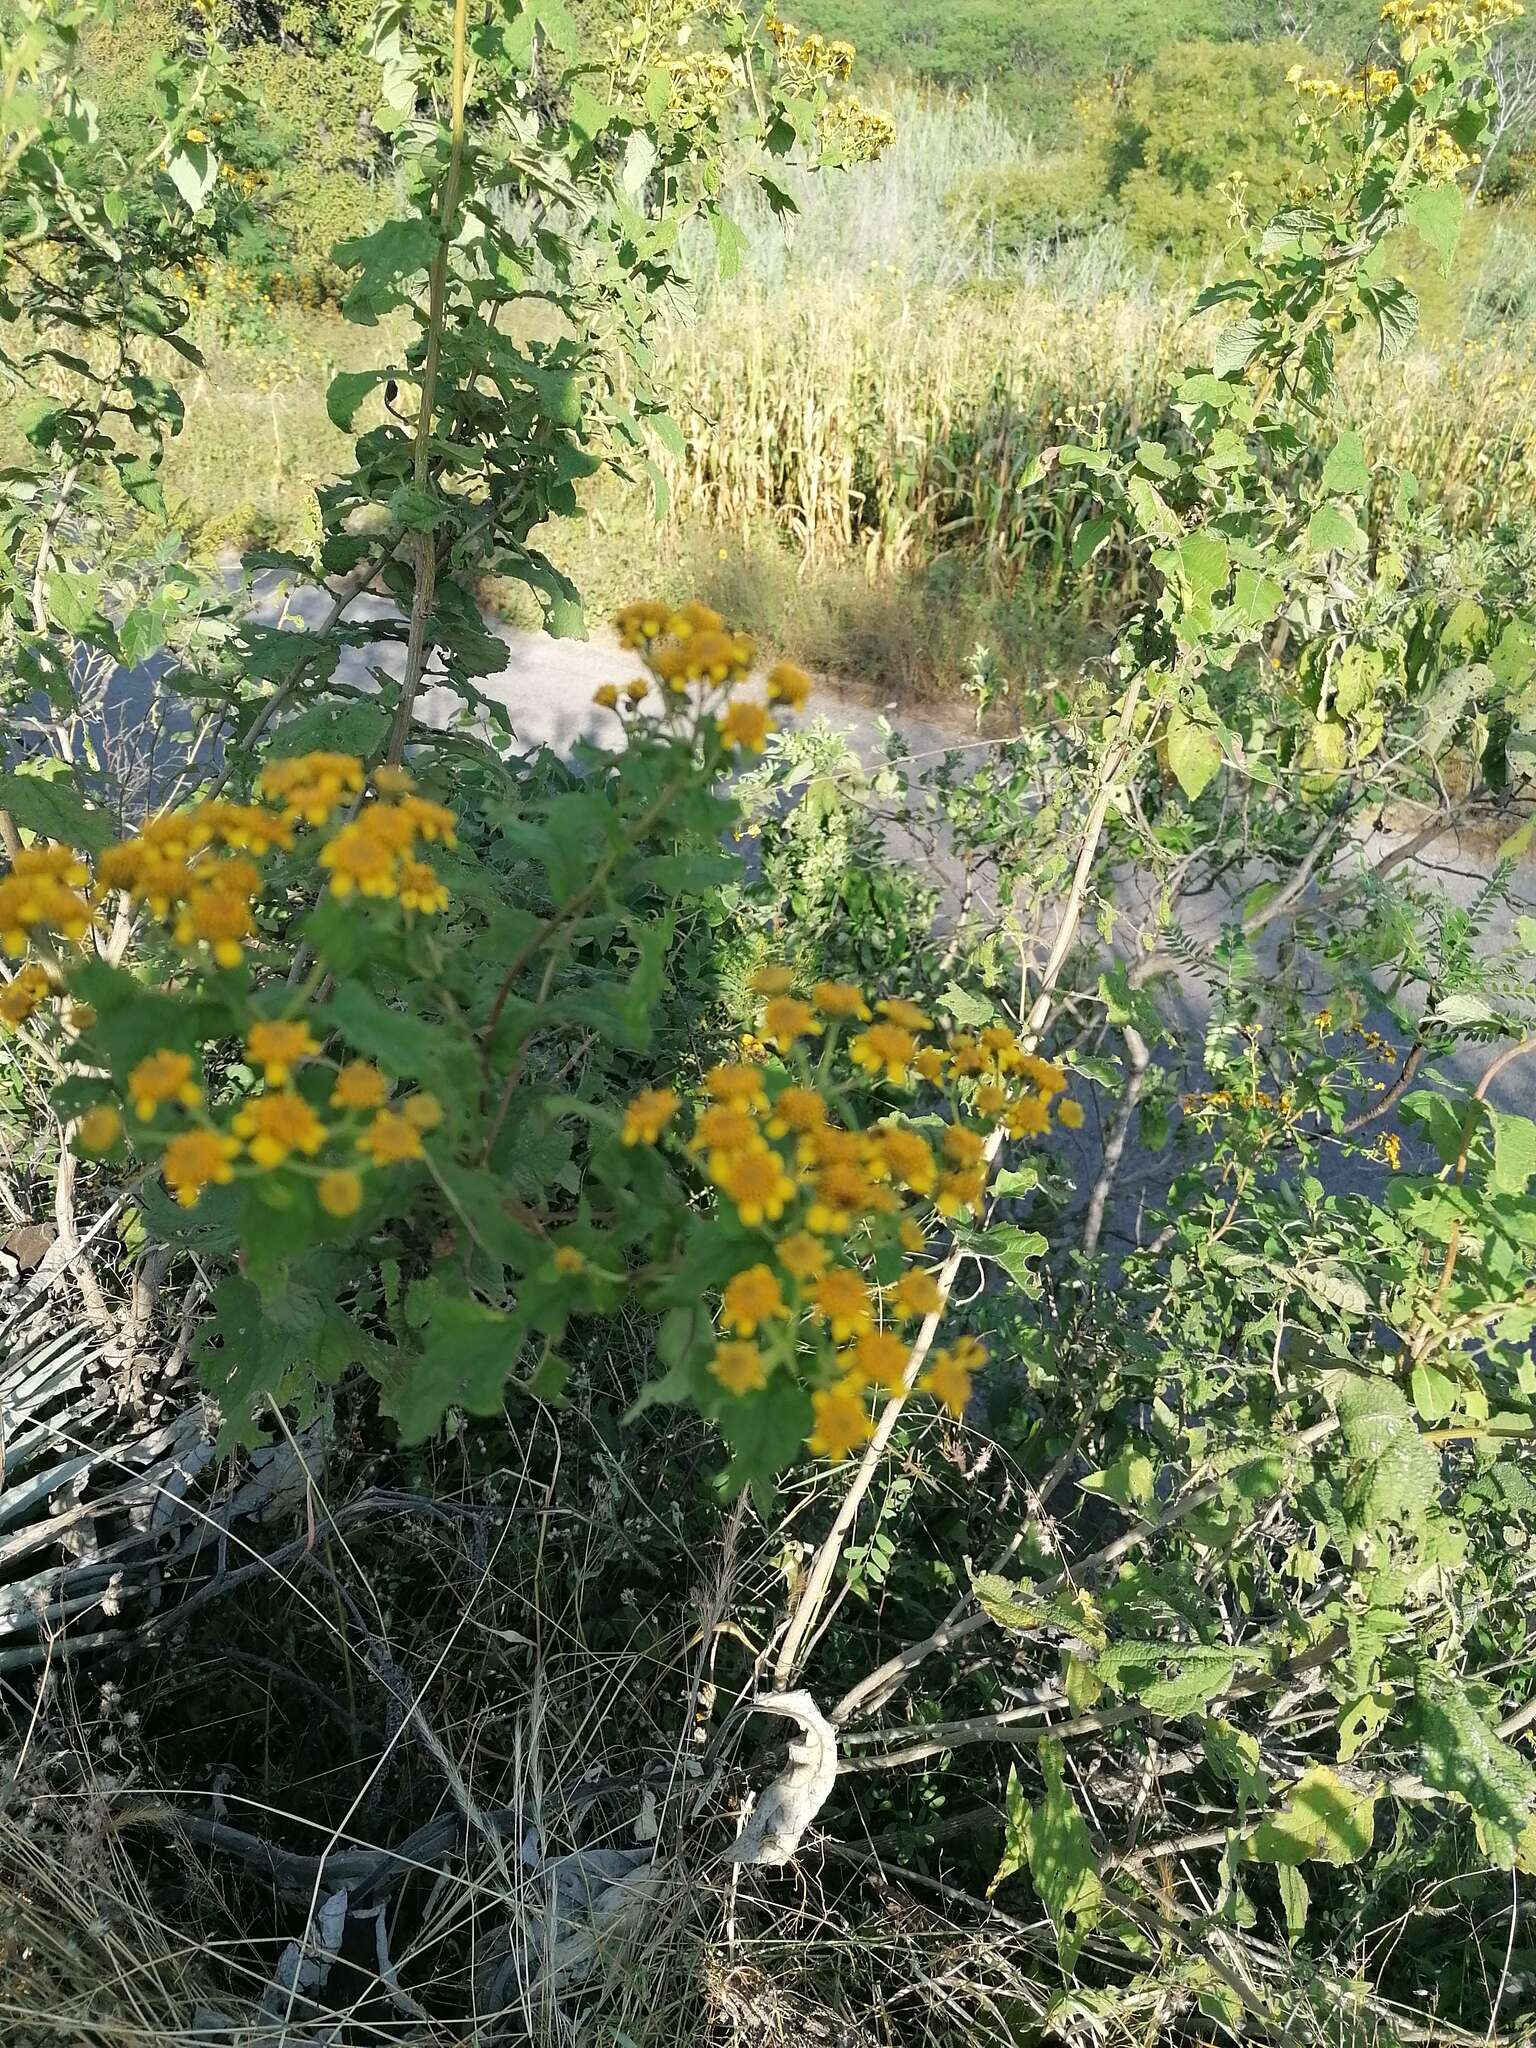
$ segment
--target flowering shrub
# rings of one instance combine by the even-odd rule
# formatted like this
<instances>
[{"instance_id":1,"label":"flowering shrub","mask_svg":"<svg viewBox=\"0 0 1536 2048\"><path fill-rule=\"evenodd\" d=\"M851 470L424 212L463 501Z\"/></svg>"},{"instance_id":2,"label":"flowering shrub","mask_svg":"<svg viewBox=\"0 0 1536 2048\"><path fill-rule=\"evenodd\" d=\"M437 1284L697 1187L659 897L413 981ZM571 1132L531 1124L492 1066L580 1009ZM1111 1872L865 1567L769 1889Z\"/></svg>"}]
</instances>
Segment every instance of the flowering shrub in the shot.
<instances>
[{"instance_id":1,"label":"flowering shrub","mask_svg":"<svg viewBox=\"0 0 1536 2048\"><path fill-rule=\"evenodd\" d=\"M495 1410L526 1346L543 1347L529 1383L555 1390L550 1354L572 1314L615 1311L627 1301L669 1316L667 1393L721 1417L747 1476L767 1476L801 1447L839 1459L871 1434L871 1397L905 1391L913 1326L942 1311L927 1235L975 1216L997 1144L1081 1122L1062 1071L1001 1026L942 1034L919 1004L823 979L799 995L789 966L760 971L761 1013L743 1056L638 1092L621 1111L595 1086L553 1093L540 1050L574 1023L636 1053L649 1048L677 905L731 863L702 845L731 815L712 785L734 758L762 751L779 705L803 706L809 679L788 663L769 669L761 699L742 690L755 649L706 607L635 604L617 622L648 674L596 694L624 725L624 752L584 763L604 794L575 786L534 821L491 804L499 829L464 845L457 816L410 772L331 750L268 758L248 802L217 796L158 816L87 861L67 845L25 848L0 884L0 938L21 964L0 1002L6 1023L33 1031L65 1073L56 1098L86 1153L154 1167L175 1208L156 1215L173 1240L236 1249L205 1364L237 1434L260 1396L284 1399L353 1356L369 1364L411 1435L435 1428L450 1405ZM923 1353L922 1389L962 1415L982 1350L967 1340ZM544 872L540 911L500 903L498 872L511 848ZM626 991L579 964L613 946L616 920L636 965ZM361 1279L386 1254L400 1276L388 1312ZM517 1169L535 1127L556 1171L552 1186ZM252 1316L304 1338L299 1350L250 1341ZM107 933L137 931L133 966L111 958ZM696 1308L701 1286L719 1292L717 1329ZM609 847L592 872L584 834Z\"/></svg>"}]
</instances>

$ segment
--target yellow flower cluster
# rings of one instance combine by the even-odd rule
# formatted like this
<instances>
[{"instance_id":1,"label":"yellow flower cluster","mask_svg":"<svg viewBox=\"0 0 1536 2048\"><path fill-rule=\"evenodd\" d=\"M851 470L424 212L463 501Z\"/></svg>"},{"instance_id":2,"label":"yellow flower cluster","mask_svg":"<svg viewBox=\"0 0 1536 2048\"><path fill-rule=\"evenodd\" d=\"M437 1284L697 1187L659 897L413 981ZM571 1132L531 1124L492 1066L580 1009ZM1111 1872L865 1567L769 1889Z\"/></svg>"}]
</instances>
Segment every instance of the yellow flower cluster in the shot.
<instances>
[{"instance_id":1,"label":"yellow flower cluster","mask_svg":"<svg viewBox=\"0 0 1536 2048\"><path fill-rule=\"evenodd\" d=\"M763 21L763 32L774 47L787 80L797 89L802 90L844 81L851 75L856 53L853 44L841 39L829 39L814 31L803 34L794 24L777 17L771 10Z\"/></svg>"},{"instance_id":2,"label":"yellow flower cluster","mask_svg":"<svg viewBox=\"0 0 1536 2048\"><path fill-rule=\"evenodd\" d=\"M29 962L18 971L0 992L0 1025L12 1031L31 1018L42 1004L57 993L57 985L48 967L36 962Z\"/></svg>"},{"instance_id":3,"label":"yellow flower cluster","mask_svg":"<svg viewBox=\"0 0 1536 2048\"><path fill-rule=\"evenodd\" d=\"M1426 139L1419 156L1419 167L1430 183L1446 183L1452 181L1473 164L1474 158L1458 144L1446 130L1437 127Z\"/></svg>"},{"instance_id":4,"label":"yellow flower cluster","mask_svg":"<svg viewBox=\"0 0 1536 2048\"><path fill-rule=\"evenodd\" d=\"M870 1396L903 1391L912 1359L911 1337L902 1327L942 1311L944 1300L931 1268L922 1263L928 1217L960 1218L975 1212L985 1196L989 1125L1019 1136L1044 1134L1053 1116L1068 1129L1083 1121L1060 1068L1025 1048L1006 1026L950 1033L940 1044L932 1017L903 997L870 1002L857 984L823 980L799 996L792 969L772 965L753 979L763 1004L755 1036L783 1058L778 1072L743 1062L712 1067L684 1146L745 1227L768 1236L765 1254L734 1275L724 1289L712 1375L733 1396L765 1389L774 1371L810 1372L814 1427L806 1442L817 1455L838 1459L867 1439L874 1427ZM959 1416L984 1353L968 1338L931 1354L916 1384ZM871 1085L930 1090L928 1131L892 1112L859 1128L851 1103ZM676 1091L659 1088L632 1100L622 1134L628 1145L659 1143L683 1107ZM855 1260L878 1254L907 1261L889 1284L874 1286Z\"/></svg>"},{"instance_id":5,"label":"yellow flower cluster","mask_svg":"<svg viewBox=\"0 0 1536 2048\"><path fill-rule=\"evenodd\" d=\"M661 689L663 706L695 689L707 702L714 691L726 696L750 675L757 653L750 635L728 630L720 613L694 600L676 610L650 599L623 606L614 621L623 647L637 652ZM766 705L740 698L730 701L715 726L726 747L760 755L776 726L768 706L782 704L792 711L803 709L811 690L811 678L798 666L783 661L770 669L765 679ZM638 714L649 695L649 682L638 680L623 687L608 682L595 691L593 702L622 716L625 711Z\"/></svg>"},{"instance_id":6,"label":"yellow flower cluster","mask_svg":"<svg viewBox=\"0 0 1536 2048\"><path fill-rule=\"evenodd\" d=\"M327 828L340 810L356 808L356 815L335 829L318 852L333 894L396 898L408 913L431 914L446 908L449 894L419 846L456 843L454 813L420 795L404 770L381 768L373 778L375 795L365 798L365 766L356 756L319 752L271 762L261 772L257 804L213 800L150 820L127 840L103 853L97 867L96 902L118 893L171 927L177 943L191 950L205 945L220 968L238 967L256 930L255 904L265 884L260 863L273 851L291 851L299 827ZM12 921L0 927L12 951L22 950L29 932L45 925L78 939L90 925L91 907L73 891L87 879L85 869L67 849L47 848L21 854L0 888L0 917L9 908Z\"/></svg>"},{"instance_id":7,"label":"yellow flower cluster","mask_svg":"<svg viewBox=\"0 0 1536 2048\"><path fill-rule=\"evenodd\" d=\"M1483 37L1523 17L1525 9L1520 0L1426 0L1385 0L1380 13L1381 24L1405 39L1413 39L1416 47L1472 40Z\"/></svg>"},{"instance_id":8,"label":"yellow flower cluster","mask_svg":"<svg viewBox=\"0 0 1536 2048\"><path fill-rule=\"evenodd\" d=\"M144 1057L128 1075L127 1094L137 1124L154 1126L146 1135L163 1144L162 1170L168 1188L182 1206L195 1207L208 1187L229 1184L244 1170L264 1175L289 1166L315 1179L318 1205L334 1218L348 1217L362 1205L365 1172L423 1158L422 1136L441 1122L442 1109L432 1094L418 1091L391 1105L392 1083L368 1062L352 1061L334 1068L327 1102L337 1116L328 1124L315 1106L316 1090L303 1095L293 1083L296 1068L322 1060L321 1046L303 1019L280 1018L253 1022L246 1038L246 1058L268 1085L243 1099L224 1123L210 1109L190 1055L167 1047ZM88 1151L106 1150L118 1137L121 1120L108 1104L82 1118L79 1137Z\"/></svg>"},{"instance_id":9,"label":"yellow flower cluster","mask_svg":"<svg viewBox=\"0 0 1536 2048\"><path fill-rule=\"evenodd\" d=\"M1325 76L1307 76L1301 64L1295 64L1287 72L1287 80L1302 96L1317 102L1326 112L1349 114L1380 105L1398 91L1401 83L1400 74L1394 69L1367 65L1351 77L1340 80Z\"/></svg>"},{"instance_id":10,"label":"yellow flower cluster","mask_svg":"<svg viewBox=\"0 0 1536 2048\"><path fill-rule=\"evenodd\" d=\"M0 941L6 953L16 958L25 953L34 934L57 934L77 944L91 927L91 908L80 891L88 882L88 871L72 849L53 844L19 850L8 873L0 883Z\"/></svg>"},{"instance_id":11,"label":"yellow flower cluster","mask_svg":"<svg viewBox=\"0 0 1536 2048\"><path fill-rule=\"evenodd\" d=\"M865 105L853 95L827 102L818 115L818 134L822 149L846 162L873 161L885 153L895 141L895 126L886 115Z\"/></svg>"}]
</instances>

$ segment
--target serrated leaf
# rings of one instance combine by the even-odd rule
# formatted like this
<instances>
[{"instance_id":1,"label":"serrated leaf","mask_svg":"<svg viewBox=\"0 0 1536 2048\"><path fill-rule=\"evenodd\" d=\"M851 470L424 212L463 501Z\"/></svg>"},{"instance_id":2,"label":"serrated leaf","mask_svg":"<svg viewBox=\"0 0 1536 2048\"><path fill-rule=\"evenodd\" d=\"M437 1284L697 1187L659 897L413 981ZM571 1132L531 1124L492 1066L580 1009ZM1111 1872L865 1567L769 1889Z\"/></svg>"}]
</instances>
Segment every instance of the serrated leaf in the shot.
<instances>
[{"instance_id":1,"label":"serrated leaf","mask_svg":"<svg viewBox=\"0 0 1536 2048\"><path fill-rule=\"evenodd\" d=\"M113 822L104 813L92 810L66 778L3 773L0 777L0 808L9 811L16 824L29 833L91 853L100 853L114 838Z\"/></svg>"},{"instance_id":2,"label":"serrated leaf","mask_svg":"<svg viewBox=\"0 0 1536 2048\"><path fill-rule=\"evenodd\" d=\"M1292 1866L1312 1860L1341 1867L1356 1862L1371 1849L1374 1837L1374 1794L1351 1787L1326 1765L1309 1769L1293 1786L1282 1809L1262 1822L1248 1842L1248 1853L1254 1860Z\"/></svg>"},{"instance_id":3,"label":"serrated leaf","mask_svg":"<svg viewBox=\"0 0 1536 2048\"><path fill-rule=\"evenodd\" d=\"M1350 430L1342 433L1326 460L1321 479L1321 488L1326 493L1357 497L1365 495L1370 489L1371 473L1365 458L1363 440L1357 432Z\"/></svg>"},{"instance_id":4,"label":"serrated leaf","mask_svg":"<svg viewBox=\"0 0 1536 2048\"><path fill-rule=\"evenodd\" d=\"M1294 1944L1304 1931L1310 1902L1309 1891L1297 1865L1282 1862L1277 1871L1280 1895L1285 1919L1288 1942Z\"/></svg>"},{"instance_id":5,"label":"serrated leaf","mask_svg":"<svg viewBox=\"0 0 1536 2048\"><path fill-rule=\"evenodd\" d=\"M1196 721L1182 704L1176 704L1170 712L1166 743L1168 764L1188 801L1196 802L1223 764L1222 749L1210 725Z\"/></svg>"},{"instance_id":6,"label":"serrated leaf","mask_svg":"<svg viewBox=\"0 0 1536 2048\"><path fill-rule=\"evenodd\" d=\"M1493 1165L1489 1183L1496 1193L1513 1196L1523 1196L1536 1174L1536 1123L1525 1117L1488 1110L1493 1132Z\"/></svg>"},{"instance_id":7,"label":"serrated leaf","mask_svg":"<svg viewBox=\"0 0 1536 2048\"><path fill-rule=\"evenodd\" d=\"M1336 503L1327 503L1317 508L1308 522L1305 539L1308 550L1314 553L1337 552L1360 553L1366 545L1365 537L1352 511L1346 506Z\"/></svg>"},{"instance_id":8,"label":"serrated leaf","mask_svg":"<svg viewBox=\"0 0 1536 2048\"><path fill-rule=\"evenodd\" d=\"M1536 1814L1536 1769L1482 1717L1459 1680L1425 1660L1416 1667L1413 1730L1419 1745L1421 1773L1428 1783L1465 1801L1472 1811L1481 1847L1503 1868L1511 1868Z\"/></svg>"},{"instance_id":9,"label":"serrated leaf","mask_svg":"<svg viewBox=\"0 0 1536 2048\"><path fill-rule=\"evenodd\" d=\"M1055 1927L1062 1960L1069 1966L1101 1912L1104 1896L1090 1837L1065 1781L1065 1751L1058 1742L1042 1743L1038 1757L1045 1781L1045 1797L1031 1809L1021 1829L1023 1849L1032 1882Z\"/></svg>"},{"instance_id":10,"label":"serrated leaf","mask_svg":"<svg viewBox=\"0 0 1536 2048\"><path fill-rule=\"evenodd\" d=\"M1340 1370L1325 1374L1324 1384L1339 1417L1344 1444L1355 1470L1351 1499L1357 1528L1374 1531L1388 1523L1412 1529L1421 1528L1439 1493L1440 1469L1436 1450L1420 1433L1412 1407L1401 1389L1386 1377Z\"/></svg>"},{"instance_id":11,"label":"serrated leaf","mask_svg":"<svg viewBox=\"0 0 1536 2048\"><path fill-rule=\"evenodd\" d=\"M999 1625L1015 1633L1032 1633L1044 1627L1055 1628L1093 1647L1100 1647L1106 1639L1105 1627L1091 1596L1086 1593L1056 1592L1042 1595L1026 1581L1014 1582L993 1573L982 1572L974 1575L971 1590L984 1612Z\"/></svg>"},{"instance_id":12,"label":"serrated leaf","mask_svg":"<svg viewBox=\"0 0 1536 2048\"><path fill-rule=\"evenodd\" d=\"M1441 260L1442 267L1448 270L1460 237L1464 215L1463 195L1453 180L1441 183L1420 187L1410 199L1405 209L1406 220Z\"/></svg>"}]
</instances>

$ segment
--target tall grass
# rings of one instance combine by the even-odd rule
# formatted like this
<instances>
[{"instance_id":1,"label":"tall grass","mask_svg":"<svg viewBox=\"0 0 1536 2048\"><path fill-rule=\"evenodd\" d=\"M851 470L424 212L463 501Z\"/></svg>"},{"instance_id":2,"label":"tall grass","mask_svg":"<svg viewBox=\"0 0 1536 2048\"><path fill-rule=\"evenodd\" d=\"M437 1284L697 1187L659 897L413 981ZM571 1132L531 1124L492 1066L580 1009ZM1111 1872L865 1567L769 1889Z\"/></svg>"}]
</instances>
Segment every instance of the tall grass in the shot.
<instances>
[{"instance_id":1,"label":"tall grass","mask_svg":"<svg viewBox=\"0 0 1536 2048\"><path fill-rule=\"evenodd\" d=\"M672 334L669 368L684 431L682 456L663 458L675 503L689 514L740 536L774 530L808 562L856 549L870 570L902 570L937 553L963 549L1008 575L1028 565L1058 590L1065 579L1067 542L1084 506L1056 482L1031 486L1028 475L1042 448L1098 429L1117 447L1160 424L1162 399L1180 363L1200 355L1186 296L1111 291L1091 300L1024 280L986 293L824 286L776 298L752 289L704 323ZM1451 529L1472 532L1494 520L1528 516L1536 483L1536 367L1492 343L1471 342L1453 357L1426 348L1395 364L1355 350L1343 365L1348 409L1370 422L1370 454L1413 471L1444 504Z\"/></svg>"}]
</instances>

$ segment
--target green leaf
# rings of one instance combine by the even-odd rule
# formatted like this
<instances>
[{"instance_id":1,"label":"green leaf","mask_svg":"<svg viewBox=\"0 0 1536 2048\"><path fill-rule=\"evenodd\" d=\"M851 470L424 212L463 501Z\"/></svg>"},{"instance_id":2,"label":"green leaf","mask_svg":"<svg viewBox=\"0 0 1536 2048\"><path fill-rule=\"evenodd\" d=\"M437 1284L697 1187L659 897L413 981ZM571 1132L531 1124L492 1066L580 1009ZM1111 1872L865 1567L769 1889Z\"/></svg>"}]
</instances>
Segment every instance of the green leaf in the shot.
<instances>
[{"instance_id":1,"label":"green leaf","mask_svg":"<svg viewBox=\"0 0 1536 2048\"><path fill-rule=\"evenodd\" d=\"M1031 1810L1020 1831L1025 1857L1033 1884L1056 1929L1061 1960L1069 1967L1102 1910L1104 1896L1090 1837L1065 1781L1065 1750L1059 1742L1042 1743L1038 1756L1045 1781L1045 1798Z\"/></svg>"},{"instance_id":2,"label":"green leaf","mask_svg":"<svg viewBox=\"0 0 1536 2048\"><path fill-rule=\"evenodd\" d=\"M1496 644L1489 656L1489 666L1497 682L1507 690L1520 691L1536 674L1536 628L1529 619L1515 617L1506 623Z\"/></svg>"},{"instance_id":3,"label":"green leaf","mask_svg":"<svg viewBox=\"0 0 1536 2048\"><path fill-rule=\"evenodd\" d=\"M1285 1919L1288 1941L1294 1945L1304 1931L1310 1902L1309 1890L1297 1866L1289 1863L1281 1863L1277 1872L1280 1896Z\"/></svg>"},{"instance_id":4,"label":"green leaf","mask_svg":"<svg viewBox=\"0 0 1536 2048\"><path fill-rule=\"evenodd\" d=\"M1352 511L1346 506L1336 503L1321 505L1312 515L1306 528L1305 544L1312 553L1338 552L1358 553L1364 550L1366 540Z\"/></svg>"},{"instance_id":5,"label":"green leaf","mask_svg":"<svg viewBox=\"0 0 1536 2048\"><path fill-rule=\"evenodd\" d=\"M449 517L449 511L440 498L408 482L395 488L387 502L390 516L397 525L411 532L430 533Z\"/></svg>"},{"instance_id":6,"label":"green leaf","mask_svg":"<svg viewBox=\"0 0 1536 2048\"><path fill-rule=\"evenodd\" d=\"M1488 1110L1493 1132L1493 1165L1489 1184L1498 1195L1523 1196L1536 1172L1536 1123L1529 1118Z\"/></svg>"},{"instance_id":7,"label":"green leaf","mask_svg":"<svg viewBox=\"0 0 1536 2048\"><path fill-rule=\"evenodd\" d=\"M219 167L218 159L206 144L183 141L169 161L167 169L173 185L188 208L195 215L200 211L217 179Z\"/></svg>"},{"instance_id":8,"label":"green leaf","mask_svg":"<svg viewBox=\"0 0 1536 2048\"><path fill-rule=\"evenodd\" d=\"M973 1574L971 1591L984 1612L997 1624L1015 1633L1031 1633L1046 1627L1059 1630L1093 1647L1101 1647L1106 1639L1105 1627L1091 1596L1085 1592L1040 1593L1027 1582L1012 1582L992 1572Z\"/></svg>"},{"instance_id":9,"label":"green leaf","mask_svg":"<svg viewBox=\"0 0 1536 2048\"><path fill-rule=\"evenodd\" d=\"M104 813L90 809L69 781L60 776L17 774L0 774L0 809L8 810L18 826L25 831L91 853L100 853L114 839L113 823Z\"/></svg>"},{"instance_id":10,"label":"green leaf","mask_svg":"<svg viewBox=\"0 0 1536 2048\"><path fill-rule=\"evenodd\" d=\"M1412 1407L1401 1389L1387 1377L1340 1370L1326 1373L1323 1382L1339 1417L1345 1446L1355 1470L1350 1493L1355 1527L1375 1532L1385 1523L1420 1529L1437 1498L1441 1471L1435 1449L1420 1433Z\"/></svg>"},{"instance_id":11,"label":"green leaf","mask_svg":"<svg viewBox=\"0 0 1536 2048\"><path fill-rule=\"evenodd\" d=\"M1513 1865L1524 1835L1536 1815L1536 1769L1482 1717L1460 1680L1423 1659L1416 1668L1413 1731L1419 1745L1421 1773L1430 1784L1465 1801L1472 1811L1480 1845L1505 1870Z\"/></svg>"},{"instance_id":12,"label":"green leaf","mask_svg":"<svg viewBox=\"0 0 1536 2048\"><path fill-rule=\"evenodd\" d=\"M1226 540L1209 532L1197 531L1186 536L1178 549L1182 575L1194 607L1206 606L1217 592L1224 588L1230 576L1230 553Z\"/></svg>"},{"instance_id":13,"label":"green leaf","mask_svg":"<svg viewBox=\"0 0 1536 2048\"><path fill-rule=\"evenodd\" d=\"M1351 430L1341 434L1325 463L1321 479L1321 488L1326 493L1350 496L1364 496L1370 489L1371 473L1365 458L1363 440L1358 433Z\"/></svg>"},{"instance_id":14,"label":"green leaf","mask_svg":"<svg viewBox=\"0 0 1536 2048\"><path fill-rule=\"evenodd\" d=\"M1450 180L1438 184L1422 187L1412 195L1405 209L1406 220L1440 259L1443 269L1448 271L1460 237L1464 215L1464 201L1459 187Z\"/></svg>"},{"instance_id":15,"label":"green leaf","mask_svg":"<svg viewBox=\"0 0 1536 2048\"><path fill-rule=\"evenodd\" d=\"M984 1229L967 1226L954 1229L955 1242L975 1256L998 1265L1018 1286L1033 1298L1039 1294L1041 1282L1033 1264L1049 1250L1049 1242L1040 1232L1021 1228L1011 1224L996 1224Z\"/></svg>"},{"instance_id":16,"label":"green leaf","mask_svg":"<svg viewBox=\"0 0 1536 2048\"><path fill-rule=\"evenodd\" d=\"M409 1299L411 1320L421 1333L421 1350L414 1359L403 1362L384 1390L381 1407L396 1420L406 1443L421 1443L439 1429L450 1408L462 1408L474 1414L494 1414L501 1408L507 1380L516 1367L526 1334L517 1317L485 1304L441 1276L433 1276L413 1286Z\"/></svg>"},{"instance_id":17,"label":"green leaf","mask_svg":"<svg viewBox=\"0 0 1536 2048\"><path fill-rule=\"evenodd\" d=\"M340 1031L355 1052L378 1061L393 1079L423 1079L440 1074L443 1060L443 1034L441 1028L388 1005L357 983L347 983L338 989L324 1014L326 1023Z\"/></svg>"},{"instance_id":18,"label":"green leaf","mask_svg":"<svg viewBox=\"0 0 1536 2048\"><path fill-rule=\"evenodd\" d=\"M1083 1476L1077 1483L1086 1492L1104 1495L1127 1508L1145 1505L1151 1499L1156 1476L1156 1468L1151 1459L1143 1453L1127 1450L1102 1470Z\"/></svg>"},{"instance_id":19,"label":"green leaf","mask_svg":"<svg viewBox=\"0 0 1536 2048\"><path fill-rule=\"evenodd\" d=\"M1196 802L1222 766L1224 753L1209 723L1196 721L1182 703L1176 703L1170 710L1166 744L1169 766L1189 802Z\"/></svg>"},{"instance_id":20,"label":"green leaf","mask_svg":"<svg viewBox=\"0 0 1536 2048\"><path fill-rule=\"evenodd\" d=\"M326 409L332 424L342 431L350 431L357 410L368 395L393 375L390 370L338 371L327 388Z\"/></svg>"},{"instance_id":21,"label":"green leaf","mask_svg":"<svg viewBox=\"0 0 1536 2048\"><path fill-rule=\"evenodd\" d=\"M1156 1642L1129 1640L1108 1646L1095 1661L1096 1676L1117 1691L1134 1696L1153 1711L1174 1719L1197 1713L1228 1690L1241 1663L1252 1660L1226 1645L1172 1645Z\"/></svg>"},{"instance_id":22,"label":"green leaf","mask_svg":"<svg viewBox=\"0 0 1536 2048\"><path fill-rule=\"evenodd\" d=\"M1029 1813L1017 1767L1011 1764L1005 1792L1005 1828L1003 1848L996 1870L988 1886L988 1896L992 1895L1006 1879L1025 1867L1027 1852L1026 1842Z\"/></svg>"},{"instance_id":23,"label":"green leaf","mask_svg":"<svg viewBox=\"0 0 1536 2048\"><path fill-rule=\"evenodd\" d=\"M1315 1766L1295 1783L1284 1806L1260 1824L1246 1846L1253 1860L1292 1866L1312 1860L1341 1867L1356 1862L1370 1850L1374 1837L1374 1793L1352 1788L1327 1766Z\"/></svg>"}]
</instances>

